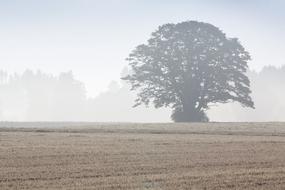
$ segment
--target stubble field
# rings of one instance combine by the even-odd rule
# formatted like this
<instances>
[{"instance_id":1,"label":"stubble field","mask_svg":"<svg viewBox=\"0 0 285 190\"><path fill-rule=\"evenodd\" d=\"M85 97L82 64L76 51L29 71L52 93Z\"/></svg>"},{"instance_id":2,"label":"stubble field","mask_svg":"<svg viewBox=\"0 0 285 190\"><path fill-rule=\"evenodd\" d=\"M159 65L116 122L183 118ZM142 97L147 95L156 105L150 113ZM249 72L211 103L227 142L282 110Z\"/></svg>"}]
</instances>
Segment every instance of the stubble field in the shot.
<instances>
[{"instance_id":1,"label":"stubble field","mask_svg":"<svg viewBox=\"0 0 285 190\"><path fill-rule=\"evenodd\" d=\"M285 189L285 123L220 123L198 124L124 124L60 123L56 124L38 123L1 123L0 128L0 189L96 189L100 190L119 189L155 190L210 189Z\"/></svg>"}]
</instances>

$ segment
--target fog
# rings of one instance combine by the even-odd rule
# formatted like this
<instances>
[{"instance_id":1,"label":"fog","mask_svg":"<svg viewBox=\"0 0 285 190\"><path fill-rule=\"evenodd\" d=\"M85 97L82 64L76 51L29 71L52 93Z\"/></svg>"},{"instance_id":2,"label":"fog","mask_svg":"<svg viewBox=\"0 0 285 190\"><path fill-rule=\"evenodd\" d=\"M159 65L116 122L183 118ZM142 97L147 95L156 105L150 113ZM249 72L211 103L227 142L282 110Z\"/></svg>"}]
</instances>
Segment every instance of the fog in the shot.
<instances>
[{"instance_id":1,"label":"fog","mask_svg":"<svg viewBox=\"0 0 285 190\"><path fill-rule=\"evenodd\" d=\"M103 92L96 97L92 98L87 98L84 84L76 79L71 71L62 73L56 76L39 71L35 72L28 70L20 74L9 74L3 71L0 72L0 120L9 121L78 121L115 122L157 122L168 121L169 114L167 110L159 110L142 108L132 108L135 98L134 94L130 93L128 85L120 81L116 82L111 82L107 91Z\"/></svg>"},{"instance_id":2,"label":"fog","mask_svg":"<svg viewBox=\"0 0 285 190\"><path fill-rule=\"evenodd\" d=\"M0 1L0 121L81 121L104 122L170 122L171 108L154 109L151 105L147 107L143 106L133 107L137 92L132 92L129 85L119 78L130 72L125 67L129 64L125 60L135 47L146 42L153 31L163 24L194 20L209 23L218 27L230 38L238 38L242 45L252 58L248 63L249 68L248 75L251 81L252 98L255 104L256 109L243 108L237 103L231 103L211 106L207 113L211 121L284 121L285 117L283 113L285 109L285 73L284 60L285 38L284 34L285 2L280 0L267 1L263 0L240 1L232 0L220 0L216 1L208 0L149 1L117 0L95 1L85 0L51 0L47 1L33 0L15 0L11 1Z\"/></svg>"},{"instance_id":3,"label":"fog","mask_svg":"<svg viewBox=\"0 0 285 190\"><path fill-rule=\"evenodd\" d=\"M82 121L105 122L170 122L170 118L171 110L167 108L160 109L156 109L151 106L147 107L143 106L133 108L135 97L135 93L130 91L129 85L120 80L111 82L107 90L92 98L87 97L85 85L81 81L77 80L72 71L64 72L56 76L51 74L40 71L34 71L28 70L23 73L16 73L12 74L4 71L0 71L0 120L5 121ZM285 121L285 114L284 116L285 104L284 100L285 94L285 66L281 67L268 66L263 68L260 72L250 71L248 75L251 81L252 97L255 103L256 109L243 108L239 104L231 103L220 105L212 105L208 113L209 117L211 121ZM128 72L127 67L122 71L121 76L125 76Z\"/></svg>"},{"instance_id":4,"label":"fog","mask_svg":"<svg viewBox=\"0 0 285 190\"><path fill-rule=\"evenodd\" d=\"M283 52L285 47L284 25L285 11L285 2L280 0L273 0L269 1L263 0L238 1L234 0L186 0L169 1L161 0L152 1L148 0L130 0L106 0L102 1L94 0L51 0L47 1L39 0L14 0L10 1L0 1L0 68L10 73L22 73L28 69L37 70L57 76L62 72L72 70L77 79L85 83L88 97L93 97L106 90L109 83L114 80L119 81L120 72L128 63L124 60L136 46L146 42L152 32L164 23L176 23L189 20L195 20L210 23L218 27L230 37L237 37L253 58L248 67L259 71L265 66L269 64L276 66L284 64Z\"/></svg>"},{"instance_id":5,"label":"fog","mask_svg":"<svg viewBox=\"0 0 285 190\"><path fill-rule=\"evenodd\" d=\"M211 110L207 111L211 119L217 121L255 121L259 122L272 121L285 121L285 117L284 113L285 107L285 103L284 99L285 95L285 66L279 67L279 68L272 66L265 66L260 72L256 72L252 71L248 73L249 78L251 82L252 98L255 104L255 109L242 108L239 104L235 103L231 103L223 105L217 105L213 106Z\"/></svg>"}]
</instances>

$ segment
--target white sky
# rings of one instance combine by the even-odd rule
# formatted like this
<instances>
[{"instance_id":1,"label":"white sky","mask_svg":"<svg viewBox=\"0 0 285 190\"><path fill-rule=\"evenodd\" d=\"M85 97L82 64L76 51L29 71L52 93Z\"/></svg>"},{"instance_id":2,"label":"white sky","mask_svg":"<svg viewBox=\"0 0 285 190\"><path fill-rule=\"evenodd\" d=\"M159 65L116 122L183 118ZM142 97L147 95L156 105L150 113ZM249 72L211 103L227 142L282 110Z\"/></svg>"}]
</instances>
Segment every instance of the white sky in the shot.
<instances>
[{"instance_id":1,"label":"white sky","mask_svg":"<svg viewBox=\"0 0 285 190\"><path fill-rule=\"evenodd\" d=\"M127 65L125 59L134 47L146 41L151 33L160 25L170 22L179 22L187 20L197 20L211 23L219 27L230 37L238 37L241 42L250 53L253 59L250 63L250 68L257 70L268 64L279 66L285 63L283 54L285 50L285 10L285 1L279 0L201 0L197 1L189 0L97 0L0 0L0 68L9 72L22 72L26 69L39 70L51 73L58 74L59 72L72 70L77 78L86 84L89 96L94 96L107 88L111 80L119 80L122 68Z\"/></svg>"}]
</instances>

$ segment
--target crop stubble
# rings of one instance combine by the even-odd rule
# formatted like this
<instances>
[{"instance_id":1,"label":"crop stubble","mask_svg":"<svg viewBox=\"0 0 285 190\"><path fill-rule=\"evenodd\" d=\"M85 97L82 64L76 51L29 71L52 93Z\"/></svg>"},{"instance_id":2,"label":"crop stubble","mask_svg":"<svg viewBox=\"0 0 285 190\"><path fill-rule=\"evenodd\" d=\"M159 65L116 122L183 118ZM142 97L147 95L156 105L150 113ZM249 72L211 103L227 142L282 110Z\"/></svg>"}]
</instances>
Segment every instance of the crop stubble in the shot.
<instances>
[{"instance_id":1,"label":"crop stubble","mask_svg":"<svg viewBox=\"0 0 285 190\"><path fill-rule=\"evenodd\" d=\"M203 124L199 129L199 124L186 124L182 125L168 124L155 124L141 125L129 124L111 125L106 127L98 126L83 128L77 127L63 130L59 128L43 128L39 130L34 128L16 129L0 128L0 189L116 189L222 189L285 189L285 140L283 124L239 124L215 124Z\"/></svg>"}]
</instances>

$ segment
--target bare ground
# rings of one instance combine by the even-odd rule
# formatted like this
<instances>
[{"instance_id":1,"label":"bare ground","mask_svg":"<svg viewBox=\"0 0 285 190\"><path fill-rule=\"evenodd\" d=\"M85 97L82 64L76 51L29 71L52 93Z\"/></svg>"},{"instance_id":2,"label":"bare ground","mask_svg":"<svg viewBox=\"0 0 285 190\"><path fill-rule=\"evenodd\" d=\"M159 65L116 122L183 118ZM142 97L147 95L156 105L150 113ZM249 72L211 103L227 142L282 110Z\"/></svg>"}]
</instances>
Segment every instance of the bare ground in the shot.
<instances>
[{"instance_id":1,"label":"bare ground","mask_svg":"<svg viewBox=\"0 0 285 190\"><path fill-rule=\"evenodd\" d=\"M198 124L99 124L83 123L69 127L68 123L51 126L43 123L39 124L0 123L0 189L102 189L106 190L113 189L137 189L141 190L150 189L156 190L200 189L285 189L285 123L220 123Z\"/></svg>"}]
</instances>

